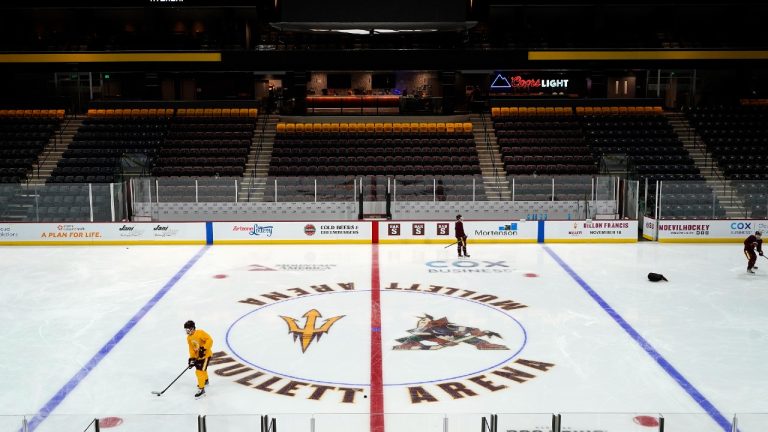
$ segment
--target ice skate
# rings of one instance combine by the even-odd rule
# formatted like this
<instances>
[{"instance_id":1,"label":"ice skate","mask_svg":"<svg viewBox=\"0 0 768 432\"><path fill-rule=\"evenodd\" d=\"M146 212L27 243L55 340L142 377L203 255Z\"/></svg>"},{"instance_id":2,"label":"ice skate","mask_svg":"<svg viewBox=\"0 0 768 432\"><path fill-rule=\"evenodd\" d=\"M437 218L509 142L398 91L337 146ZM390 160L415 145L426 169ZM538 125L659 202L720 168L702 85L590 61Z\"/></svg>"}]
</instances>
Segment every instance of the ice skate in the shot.
<instances>
[{"instance_id":1,"label":"ice skate","mask_svg":"<svg viewBox=\"0 0 768 432\"><path fill-rule=\"evenodd\" d=\"M205 395L205 392L204 388L198 388L198 390L194 395L197 400Z\"/></svg>"}]
</instances>

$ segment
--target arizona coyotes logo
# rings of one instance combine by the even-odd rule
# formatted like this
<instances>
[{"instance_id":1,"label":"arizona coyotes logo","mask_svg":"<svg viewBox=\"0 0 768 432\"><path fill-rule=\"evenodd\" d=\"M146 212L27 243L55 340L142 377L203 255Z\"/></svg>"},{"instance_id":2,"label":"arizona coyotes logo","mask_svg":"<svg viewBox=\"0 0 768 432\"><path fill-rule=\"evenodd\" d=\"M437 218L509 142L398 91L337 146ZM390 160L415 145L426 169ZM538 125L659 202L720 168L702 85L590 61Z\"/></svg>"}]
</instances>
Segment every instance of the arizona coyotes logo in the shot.
<instances>
[{"instance_id":1,"label":"arizona coyotes logo","mask_svg":"<svg viewBox=\"0 0 768 432\"><path fill-rule=\"evenodd\" d=\"M301 337L302 353L306 352L313 339L320 340L321 335L328 332L333 324L345 315L330 318L325 321L319 328L315 328L317 318L323 317L318 310L312 309L303 315L306 320L303 328L299 326L294 318L283 316L279 316L288 324L289 332L293 335L294 341Z\"/></svg>"},{"instance_id":2,"label":"arizona coyotes logo","mask_svg":"<svg viewBox=\"0 0 768 432\"><path fill-rule=\"evenodd\" d=\"M394 350L437 350L452 346L456 346L462 343L469 344L479 350L508 350L509 348L504 345L491 343L481 338L486 337L490 338L494 337L501 338L500 334L496 332L472 327L457 325L448 321L446 317L435 319L427 314L418 318L416 327L407 331L411 335L395 340L401 344L393 347Z\"/></svg>"}]
</instances>

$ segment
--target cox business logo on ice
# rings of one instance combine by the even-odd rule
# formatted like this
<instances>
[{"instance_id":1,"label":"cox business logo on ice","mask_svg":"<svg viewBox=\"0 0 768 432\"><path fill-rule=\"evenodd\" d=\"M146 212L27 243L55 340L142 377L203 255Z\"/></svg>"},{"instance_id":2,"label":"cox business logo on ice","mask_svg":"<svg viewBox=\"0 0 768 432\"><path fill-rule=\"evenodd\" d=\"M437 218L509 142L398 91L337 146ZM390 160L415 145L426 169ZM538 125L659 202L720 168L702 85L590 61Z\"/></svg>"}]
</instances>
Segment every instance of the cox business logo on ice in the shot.
<instances>
[{"instance_id":1,"label":"cox business logo on ice","mask_svg":"<svg viewBox=\"0 0 768 432\"><path fill-rule=\"evenodd\" d=\"M425 263L429 273L507 273L513 271L504 260L499 261L475 260L460 260L441 260L429 261Z\"/></svg>"}]
</instances>

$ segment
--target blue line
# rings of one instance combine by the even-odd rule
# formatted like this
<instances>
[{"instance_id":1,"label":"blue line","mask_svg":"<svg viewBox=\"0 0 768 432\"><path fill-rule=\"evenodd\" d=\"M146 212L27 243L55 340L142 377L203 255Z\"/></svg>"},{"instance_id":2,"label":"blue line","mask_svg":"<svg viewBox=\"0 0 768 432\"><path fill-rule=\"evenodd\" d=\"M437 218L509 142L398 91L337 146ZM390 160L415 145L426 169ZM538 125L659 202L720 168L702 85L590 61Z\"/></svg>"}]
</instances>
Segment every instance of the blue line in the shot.
<instances>
[{"instance_id":1,"label":"blue line","mask_svg":"<svg viewBox=\"0 0 768 432\"><path fill-rule=\"evenodd\" d=\"M208 220L205 224L206 232L206 244L208 245L212 245L213 243L213 223L209 221Z\"/></svg>"},{"instance_id":2,"label":"blue line","mask_svg":"<svg viewBox=\"0 0 768 432\"><path fill-rule=\"evenodd\" d=\"M545 221L541 220L538 221L537 230L537 242L540 243L544 243L545 239Z\"/></svg>"},{"instance_id":3,"label":"blue line","mask_svg":"<svg viewBox=\"0 0 768 432\"><path fill-rule=\"evenodd\" d=\"M204 254L208 250L209 246L205 246L200 250L123 326L57 393L50 399L28 423L28 429L30 432L35 430L77 386L104 358L138 323L164 296Z\"/></svg>"},{"instance_id":4,"label":"blue line","mask_svg":"<svg viewBox=\"0 0 768 432\"><path fill-rule=\"evenodd\" d=\"M598 294L567 264L553 251L548 247L544 245L544 250L586 291L589 296L593 298L606 313L646 351L672 379L676 381L707 413L714 421L718 423L725 432L729 432L733 429L731 423L687 380L646 340L624 319Z\"/></svg>"}]
</instances>

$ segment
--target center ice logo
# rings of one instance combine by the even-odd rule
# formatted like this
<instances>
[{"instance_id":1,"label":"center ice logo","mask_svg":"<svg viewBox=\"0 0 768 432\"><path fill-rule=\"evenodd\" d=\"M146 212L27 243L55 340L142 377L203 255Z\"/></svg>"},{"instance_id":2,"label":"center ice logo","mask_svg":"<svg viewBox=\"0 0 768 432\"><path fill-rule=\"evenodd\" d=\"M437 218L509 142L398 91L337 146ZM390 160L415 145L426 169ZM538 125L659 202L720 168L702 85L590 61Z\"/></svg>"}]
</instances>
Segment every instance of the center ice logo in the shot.
<instances>
[{"instance_id":1,"label":"center ice logo","mask_svg":"<svg viewBox=\"0 0 768 432\"><path fill-rule=\"evenodd\" d=\"M528 333L518 317L527 315L528 305L497 294L434 284L388 282L380 288L377 314L371 310L371 290L366 288L358 289L353 282L339 282L258 292L237 301L244 313L232 323L226 333L226 351L215 352L209 366L214 374L225 377L237 384L236 388L247 388L279 397L350 404L367 403L364 396L374 391L368 362L382 361L371 353L376 346L387 353L379 367L384 370L380 387L412 404L475 399L507 389L521 390L520 384L536 379L553 368L555 364L530 358L524 351L529 344ZM323 320L319 311L336 311L331 318ZM292 337L285 337L286 324ZM301 355L296 348L297 340L302 348Z\"/></svg>"},{"instance_id":2,"label":"center ice logo","mask_svg":"<svg viewBox=\"0 0 768 432\"><path fill-rule=\"evenodd\" d=\"M396 350L436 350L465 343L473 346L479 350L509 350L506 346L489 342L480 338L484 336L501 338L500 334L496 332L470 327L454 325L445 317L436 320L428 314L419 317L416 328L407 331L412 335L395 340L401 344L392 348Z\"/></svg>"},{"instance_id":3,"label":"center ice logo","mask_svg":"<svg viewBox=\"0 0 768 432\"><path fill-rule=\"evenodd\" d=\"M284 316L280 316L288 325L289 331L293 336L293 340L301 339L302 352L306 352L313 339L319 341L322 334L327 333L335 322L344 317L343 315L330 318L323 323L320 327L316 328L315 326L317 319L323 317L316 309L312 309L304 314L305 322L304 327L299 327L295 318Z\"/></svg>"}]
</instances>

